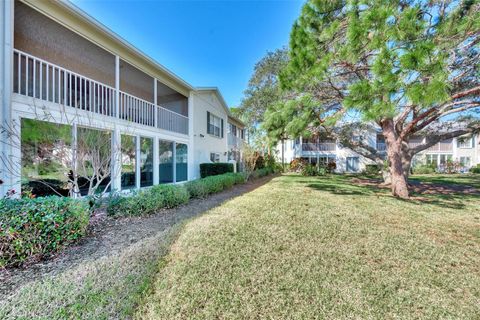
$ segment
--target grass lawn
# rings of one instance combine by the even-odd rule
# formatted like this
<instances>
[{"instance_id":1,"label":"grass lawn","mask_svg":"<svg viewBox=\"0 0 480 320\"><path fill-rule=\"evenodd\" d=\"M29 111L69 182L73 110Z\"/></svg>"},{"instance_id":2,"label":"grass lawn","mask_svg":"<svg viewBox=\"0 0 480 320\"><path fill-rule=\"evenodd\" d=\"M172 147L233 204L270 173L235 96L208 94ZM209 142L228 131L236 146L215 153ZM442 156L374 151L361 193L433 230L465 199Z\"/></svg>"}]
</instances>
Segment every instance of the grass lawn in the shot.
<instances>
[{"instance_id":1,"label":"grass lawn","mask_svg":"<svg viewBox=\"0 0 480 320\"><path fill-rule=\"evenodd\" d=\"M410 180L426 183L445 184L449 185L456 184L461 184L471 186L480 189L480 174L474 174L468 173L470 174L433 174L415 175L410 178Z\"/></svg>"},{"instance_id":2,"label":"grass lawn","mask_svg":"<svg viewBox=\"0 0 480 320\"><path fill-rule=\"evenodd\" d=\"M249 193L229 201L187 224L173 245L169 254L161 260L160 267L152 292L137 311L136 317L140 319L256 319L260 318L283 319L345 318L412 319L416 318L443 319L480 319L480 197L475 195L423 196L421 200L402 201L392 198L387 191L350 184L349 177L338 176L320 177L303 177L295 175L284 175ZM422 177L416 179L433 182L435 178ZM444 178L462 181L463 176Z\"/></svg>"}]
</instances>

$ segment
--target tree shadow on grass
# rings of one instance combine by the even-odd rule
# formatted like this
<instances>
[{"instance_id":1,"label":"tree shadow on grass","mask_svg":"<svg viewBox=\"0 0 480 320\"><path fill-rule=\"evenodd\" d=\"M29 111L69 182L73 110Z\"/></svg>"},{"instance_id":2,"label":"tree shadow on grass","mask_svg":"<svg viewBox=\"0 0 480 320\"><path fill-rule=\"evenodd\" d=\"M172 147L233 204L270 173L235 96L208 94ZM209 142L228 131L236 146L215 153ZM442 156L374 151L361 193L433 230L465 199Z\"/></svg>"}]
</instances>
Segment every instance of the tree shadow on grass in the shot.
<instances>
[{"instance_id":1,"label":"tree shadow on grass","mask_svg":"<svg viewBox=\"0 0 480 320\"><path fill-rule=\"evenodd\" d=\"M480 199L480 196L475 194L453 193L424 193L420 191L423 189L415 189L412 193L411 199L402 199L394 197L390 194L390 189L383 186L372 184L362 184L354 183L349 177L330 176L311 178L303 178L299 176L291 176L295 183L303 184L315 190L328 192L337 195L371 197L369 196L382 197L386 197L394 201L406 202L417 206L432 205L444 208L455 209L460 210L466 207L465 203L471 200ZM421 192L416 192L416 190Z\"/></svg>"}]
</instances>

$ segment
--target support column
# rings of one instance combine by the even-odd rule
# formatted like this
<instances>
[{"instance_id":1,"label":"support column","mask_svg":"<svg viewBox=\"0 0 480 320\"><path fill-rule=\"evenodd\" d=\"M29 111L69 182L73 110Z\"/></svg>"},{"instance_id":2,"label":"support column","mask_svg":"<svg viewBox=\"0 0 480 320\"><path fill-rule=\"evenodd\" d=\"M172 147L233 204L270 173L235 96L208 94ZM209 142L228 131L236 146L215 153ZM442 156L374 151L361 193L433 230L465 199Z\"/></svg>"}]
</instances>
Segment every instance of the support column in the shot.
<instances>
[{"instance_id":1,"label":"support column","mask_svg":"<svg viewBox=\"0 0 480 320\"><path fill-rule=\"evenodd\" d=\"M195 168L194 155L194 142L193 113L193 91L191 91L188 100L188 123L189 127L188 131L189 139L187 154L188 159L187 160L188 164L187 168L188 172L188 180L194 180L196 173L199 168Z\"/></svg>"},{"instance_id":2,"label":"support column","mask_svg":"<svg viewBox=\"0 0 480 320\"><path fill-rule=\"evenodd\" d=\"M135 171L136 175L135 179L136 183L136 188L139 189L140 187L141 176L140 167L141 169L140 160L140 155L141 151L140 144L140 136L136 136L136 151L135 155L136 159L135 164Z\"/></svg>"},{"instance_id":3,"label":"support column","mask_svg":"<svg viewBox=\"0 0 480 320\"><path fill-rule=\"evenodd\" d=\"M16 135L12 133L12 120L11 97L13 90L12 84L13 80L13 15L14 1L1 1L0 4L0 181L0 197L3 197L11 188L20 193L20 176L16 168L20 168L20 159L13 158L12 137Z\"/></svg>"},{"instance_id":4,"label":"support column","mask_svg":"<svg viewBox=\"0 0 480 320\"><path fill-rule=\"evenodd\" d=\"M121 177L122 165L121 138L121 134L119 129L115 126L114 130L112 132L112 152L111 175L112 180L111 185L111 189L113 192L121 190Z\"/></svg>"},{"instance_id":5,"label":"support column","mask_svg":"<svg viewBox=\"0 0 480 320\"><path fill-rule=\"evenodd\" d=\"M176 183L176 162L177 164L176 157L176 142L173 142L173 183Z\"/></svg>"},{"instance_id":6,"label":"support column","mask_svg":"<svg viewBox=\"0 0 480 320\"><path fill-rule=\"evenodd\" d=\"M153 185L158 185L159 183L160 174L159 169L159 141L158 137L154 137L153 146ZM153 98L154 106L154 124L155 128L158 128L158 118L157 97L157 79L153 77L154 85L154 94Z\"/></svg>"},{"instance_id":7,"label":"support column","mask_svg":"<svg viewBox=\"0 0 480 320\"><path fill-rule=\"evenodd\" d=\"M118 55L116 55L115 58L115 117L119 119L120 109L120 63L120 59Z\"/></svg>"},{"instance_id":8,"label":"support column","mask_svg":"<svg viewBox=\"0 0 480 320\"><path fill-rule=\"evenodd\" d=\"M71 147L72 157L72 161L71 166L73 175L72 175L71 179L73 179L73 194L70 195L75 198L76 198L80 196L80 191L78 187L78 171L77 150L77 145L78 137L77 124L75 121L72 125L71 131L72 137Z\"/></svg>"},{"instance_id":9,"label":"support column","mask_svg":"<svg viewBox=\"0 0 480 320\"><path fill-rule=\"evenodd\" d=\"M160 172L159 171L159 140L157 137L153 137L153 185L158 185L159 183Z\"/></svg>"}]
</instances>

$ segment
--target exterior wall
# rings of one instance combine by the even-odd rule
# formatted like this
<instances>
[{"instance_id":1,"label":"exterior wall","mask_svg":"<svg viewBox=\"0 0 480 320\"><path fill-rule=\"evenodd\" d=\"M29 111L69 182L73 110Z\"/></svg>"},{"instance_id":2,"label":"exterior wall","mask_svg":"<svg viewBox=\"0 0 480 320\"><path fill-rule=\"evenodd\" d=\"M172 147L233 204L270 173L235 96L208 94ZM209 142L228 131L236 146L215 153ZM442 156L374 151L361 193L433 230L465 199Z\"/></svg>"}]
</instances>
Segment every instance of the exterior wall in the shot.
<instances>
[{"instance_id":1,"label":"exterior wall","mask_svg":"<svg viewBox=\"0 0 480 320\"><path fill-rule=\"evenodd\" d=\"M220 153L220 162L227 162L227 132L228 114L221 102L213 91L198 91L193 94L193 143L194 147L193 156L194 160L193 167L193 179L200 178L200 172L199 165L202 163L210 163L210 153ZM207 133L207 111L214 115L224 120L224 130L223 139Z\"/></svg>"},{"instance_id":2,"label":"exterior wall","mask_svg":"<svg viewBox=\"0 0 480 320\"><path fill-rule=\"evenodd\" d=\"M335 150L327 151L302 151L302 147L303 139L300 138L300 144L295 144L295 141L290 139L285 141L285 146L284 153L285 163L288 163L296 158L307 158L316 159L319 157L335 157L337 168L335 172L339 173L343 173L347 171L347 157L358 157L359 172L365 170L367 164L374 164L373 161L358 154L351 149L342 147L339 143L335 143ZM376 131L373 130L369 131L355 133L357 134L372 147L376 146ZM277 157L281 162L281 154L282 146L280 141L276 147Z\"/></svg>"},{"instance_id":3,"label":"exterior wall","mask_svg":"<svg viewBox=\"0 0 480 320\"><path fill-rule=\"evenodd\" d=\"M462 148L458 147L458 138L452 139L451 150L445 151L439 151L425 150L416 155L415 160L424 164L426 160L426 155L451 155L454 162L455 161L460 161L460 157L470 157L470 167L476 166L476 165L480 164L480 135L474 135L474 143L473 147L467 148Z\"/></svg>"},{"instance_id":4,"label":"exterior wall","mask_svg":"<svg viewBox=\"0 0 480 320\"><path fill-rule=\"evenodd\" d=\"M154 185L159 183L159 139L188 145L188 180L194 179L193 168L193 122L191 86L130 46L69 4L62 2L34 1L24 1L0 1L0 130L1 135L0 144L0 197L13 188L18 193L21 189L21 164L22 158L20 141L22 118L39 120L55 123L110 131L112 139L112 172L119 172L112 175L112 189L118 190L120 185L120 171L116 169L121 165L118 154L121 134L136 136L138 141L140 137L153 138L153 173ZM112 86L116 97L108 96L116 111L105 115L95 112L85 90L81 92L84 108L64 105L60 97L65 96L60 77L48 82L63 89L46 98L28 92L15 93L13 82L15 72L19 73L19 68L14 70L14 41L18 49L30 53L36 57L45 59L57 66L62 66L83 76L97 79ZM155 123L161 119L160 110L155 109L155 117L148 116L155 120L147 124L145 120L135 122L130 119L119 117L119 101L118 96L121 87L139 97L152 102L153 107L156 99L156 84L160 87L159 96L173 93L177 99L181 98L181 112L188 116L188 121L184 119L187 126L189 134L176 133L176 129L160 127ZM32 77L31 72L23 74L22 82L31 84ZM120 61L122 62L125 77L121 80ZM34 66L33 71L41 69ZM70 84L66 91L72 89ZM167 92L161 88L169 88ZM146 117L147 111L141 116Z\"/></svg>"},{"instance_id":5,"label":"exterior wall","mask_svg":"<svg viewBox=\"0 0 480 320\"><path fill-rule=\"evenodd\" d=\"M2 181L0 184L0 197L4 195L7 191L15 186L17 182L11 171L6 164L14 160L12 157L12 150L11 146L13 137L10 136L7 129L12 125L11 100L12 91L13 91L12 85L13 47L13 15L14 13L12 1L0 1L0 178Z\"/></svg>"}]
</instances>

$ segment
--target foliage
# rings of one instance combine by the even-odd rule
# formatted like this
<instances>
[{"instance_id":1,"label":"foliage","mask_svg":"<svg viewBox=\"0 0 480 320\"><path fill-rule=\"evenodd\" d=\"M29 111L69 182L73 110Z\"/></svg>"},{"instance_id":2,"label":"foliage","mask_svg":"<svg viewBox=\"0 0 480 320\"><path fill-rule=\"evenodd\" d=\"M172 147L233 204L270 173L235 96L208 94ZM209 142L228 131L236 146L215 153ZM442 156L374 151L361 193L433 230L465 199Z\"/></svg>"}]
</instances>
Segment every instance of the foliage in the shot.
<instances>
[{"instance_id":1,"label":"foliage","mask_svg":"<svg viewBox=\"0 0 480 320\"><path fill-rule=\"evenodd\" d=\"M189 198L189 194L186 188L181 185L158 185L147 189L135 192L131 195L112 194L107 205L107 212L110 215L125 216L135 216L153 214L164 208L172 208L188 202Z\"/></svg>"},{"instance_id":2,"label":"foliage","mask_svg":"<svg viewBox=\"0 0 480 320\"><path fill-rule=\"evenodd\" d=\"M200 164L200 174L202 178L204 178L210 176L218 175L234 171L233 164L229 163L204 163Z\"/></svg>"},{"instance_id":3,"label":"foliage","mask_svg":"<svg viewBox=\"0 0 480 320\"><path fill-rule=\"evenodd\" d=\"M467 111L480 110L480 81L478 76L480 52L480 3L476 1L383 1L322 1L310 0L304 5L301 15L293 26L290 41L290 61L280 77L283 89L292 90L303 94L273 106L266 128L276 136L282 130L294 137L305 134L322 132L350 116L359 121L373 122L381 128L386 139L392 179L392 190L395 195L405 198L409 196L402 163L410 163L413 155L441 140L457 136L480 128L478 121L453 132L439 132L437 124L447 117L458 119ZM410 138L420 134L427 136L427 141L414 147L404 147ZM375 154L376 150L370 148L369 152Z\"/></svg>"},{"instance_id":4,"label":"foliage","mask_svg":"<svg viewBox=\"0 0 480 320\"><path fill-rule=\"evenodd\" d=\"M331 161L327 163L326 169L328 173L333 173L336 169L337 167L336 162L332 161Z\"/></svg>"},{"instance_id":5,"label":"foliage","mask_svg":"<svg viewBox=\"0 0 480 320\"><path fill-rule=\"evenodd\" d=\"M381 171L382 168L379 165L375 164L367 164L365 167L365 171L364 173L368 175L378 175Z\"/></svg>"},{"instance_id":6,"label":"foliage","mask_svg":"<svg viewBox=\"0 0 480 320\"><path fill-rule=\"evenodd\" d=\"M471 173L480 174L480 164L476 164L478 165L476 167L472 167L470 170Z\"/></svg>"},{"instance_id":7,"label":"foliage","mask_svg":"<svg viewBox=\"0 0 480 320\"><path fill-rule=\"evenodd\" d=\"M259 158L260 154L253 147L248 144L243 144L242 149L243 159L244 171L246 179L247 180L249 180L251 175L255 170L257 166L257 159Z\"/></svg>"},{"instance_id":8,"label":"foliage","mask_svg":"<svg viewBox=\"0 0 480 320\"><path fill-rule=\"evenodd\" d=\"M310 164L308 164L302 168L301 173L304 176L322 176L326 174L327 172L326 168L322 166L317 166Z\"/></svg>"},{"instance_id":9,"label":"foliage","mask_svg":"<svg viewBox=\"0 0 480 320\"><path fill-rule=\"evenodd\" d=\"M254 178L258 178L270 175L270 174L274 173L273 169L269 168L263 168L261 169L256 170L252 173L252 177Z\"/></svg>"},{"instance_id":10,"label":"foliage","mask_svg":"<svg viewBox=\"0 0 480 320\"><path fill-rule=\"evenodd\" d=\"M255 170L257 170L265 168L265 159L262 155L258 155L256 158L255 165Z\"/></svg>"},{"instance_id":11,"label":"foliage","mask_svg":"<svg viewBox=\"0 0 480 320\"><path fill-rule=\"evenodd\" d=\"M280 88L278 78L281 71L288 63L288 51L286 48L278 49L273 52L269 52L255 65L253 73L249 81L247 89L244 92L244 97L239 108L236 108L235 113L238 116L246 123L249 132L250 142L258 149L265 149L268 143L265 139L265 131L259 126L264 120L264 116L265 112L269 106L276 103L283 98L284 94Z\"/></svg>"},{"instance_id":12,"label":"foliage","mask_svg":"<svg viewBox=\"0 0 480 320\"><path fill-rule=\"evenodd\" d=\"M293 173L294 172L300 173L303 169L304 167L308 165L308 161L306 159L300 158L294 158L290 163L290 169Z\"/></svg>"},{"instance_id":13,"label":"foliage","mask_svg":"<svg viewBox=\"0 0 480 320\"><path fill-rule=\"evenodd\" d=\"M1 254L0 261L0 268L13 265L19 265L30 260L37 260L56 252L67 244L76 240L84 235L89 221L89 207L85 201L62 197L53 196L44 198L0 199L0 250Z\"/></svg>"},{"instance_id":14,"label":"foliage","mask_svg":"<svg viewBox=\"0 0 480 320\"><path fill-rule=\"evenodd\" d=\"M414 174L428 174L435 173L436 169L435 166L431 165L419 164L421 165L414 166L413 171Z\"/></svg>"}]
</instances>

